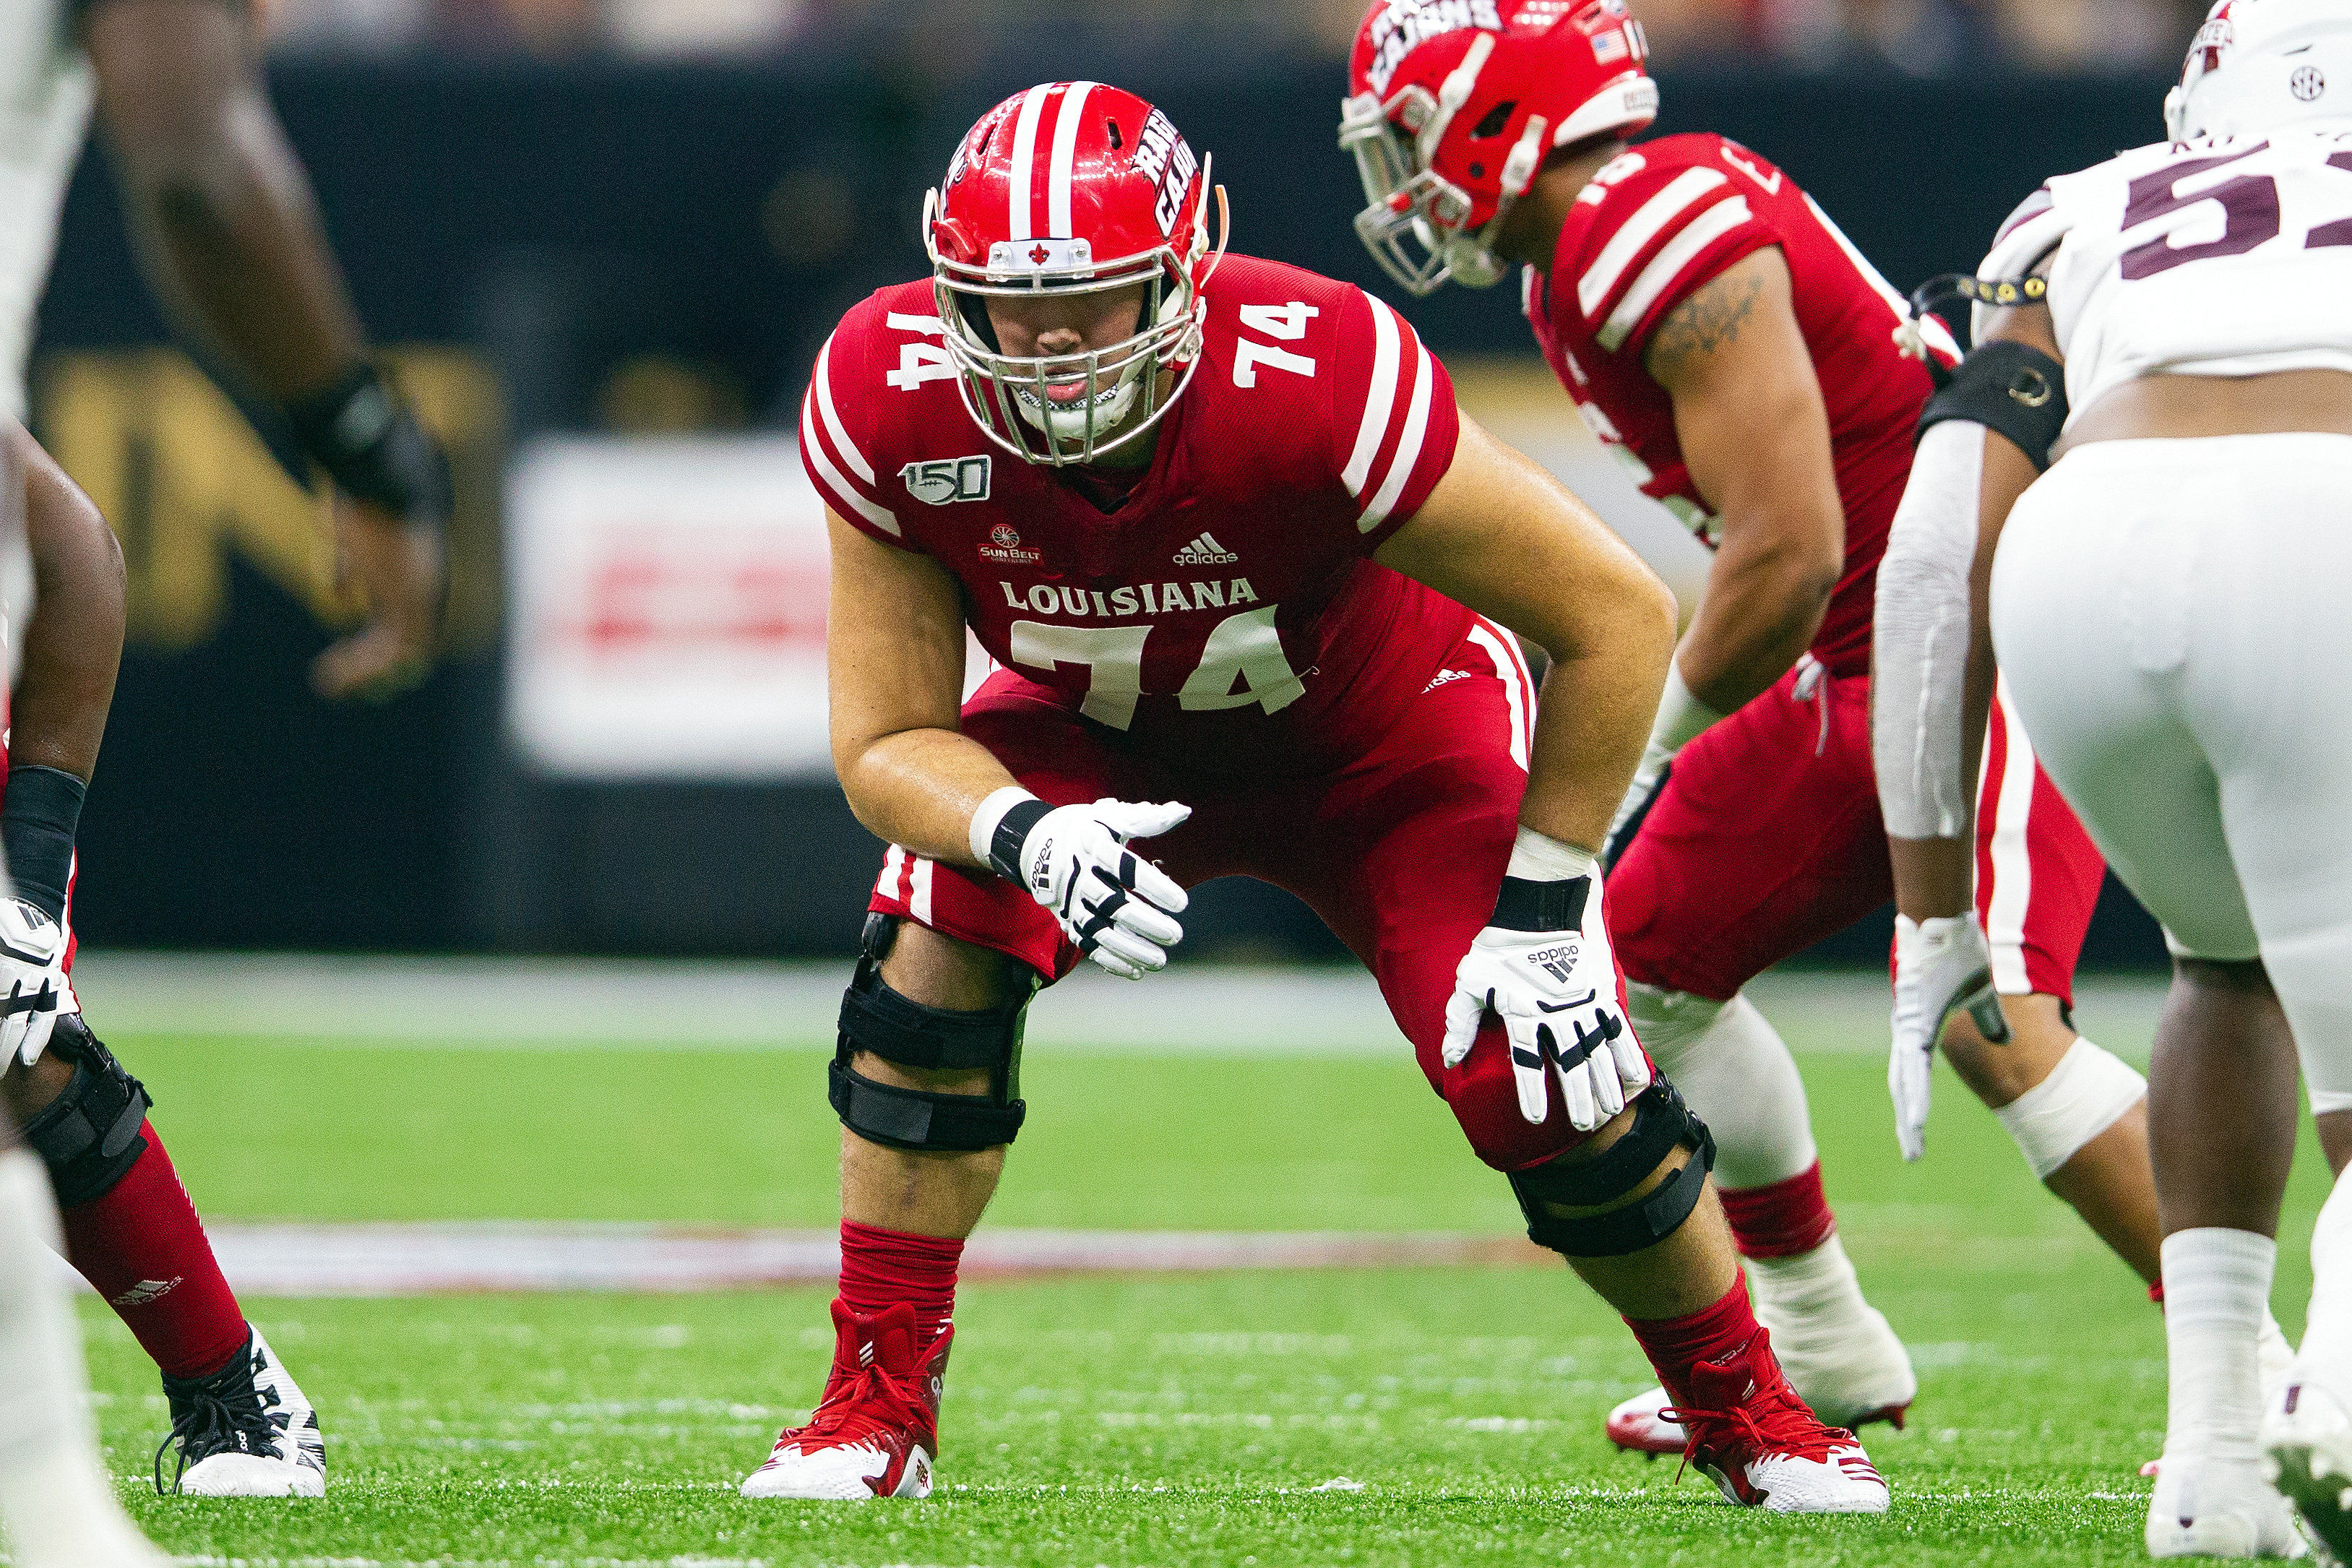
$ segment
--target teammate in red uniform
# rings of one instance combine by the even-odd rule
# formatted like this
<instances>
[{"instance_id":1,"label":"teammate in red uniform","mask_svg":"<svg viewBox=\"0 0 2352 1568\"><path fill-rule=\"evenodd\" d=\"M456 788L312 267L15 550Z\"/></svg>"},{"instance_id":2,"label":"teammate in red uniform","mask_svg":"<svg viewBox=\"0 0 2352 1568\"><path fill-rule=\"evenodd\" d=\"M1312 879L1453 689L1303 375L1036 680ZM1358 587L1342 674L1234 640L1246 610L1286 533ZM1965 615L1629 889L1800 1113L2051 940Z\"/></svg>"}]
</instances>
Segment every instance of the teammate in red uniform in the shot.
<instances>
[{"instance_id":1,"label":"teammate in red uniform","mask_svg":"<svg viewBox=\"0 0 2352 1568\"><path fill-rule=\"evenodd\" d=\"M1851 1434L1823 1427L1791 1393L1752 1313L1706 1174L1706 1136L1626 1029L1593 855L1631 773L1672 642L1670 606L1657 582L1575 500L1458 415L1445 371L1392 310L1346 285L1210 246L1209 173L1162 113L1118 89L1080 81L1032 88L983 116L956 153L925 223L935 277L882 291L851 311L820 355L801 425L803 458L830 510L834 584L829 637L835 764L859 818L891 842L830 1076L844 1131L843 1268L832 1375L810 1425L783 1432L746 1495L856 1500L929 1490L957 1262L1021 1122L1017 1043L1031 995L1085 957L1131 979L1163 966L1191 882L1240 871L1300 892L1371 969L1424 1070L1482 1158L1507 1174L1531 1227L1627 1318L1689 1422L1694 1458L1735 1500L1785 1510L1883 1510L1887 1491ZM1507 626L1553 653L1541 718ZM1000 668L959 710L967 625Z\"/></svg>"},{"instance_id":2,"label":"teammate in red uniform","mask_svg":"<svg viewBox=\"0 0 2352 1568\"><path fill-rule=\"evenodd\" d=\"M1764 1321L1800 1393L1832 1421L1900 1420L1916 1383L1900 1342L1863 1296L1826 1202L1802 1085L1787 1047L1740 989L1761 970L1878 907L1892 886L1866 723L1874 584L1931 377L1894 345L1906 306L1807 195L1761 156L1712 133L1627 143L1657 112L1639 26L1619 0L1381 1L1359 31L1342 131L1371 199L1356 227L1376 258L1410 291L1498 282L1509 262L1525 263L1523 306L1548 360L1595 435L1717 552L1703 602L1679 647L1643 760L1610 831L1611 926L1636 1032L1715 1132L1723 1199ZM2139 1075L2073 1031L2070 980L2104 867L2012 726L1995 730L1976 895L1993 948L1958 972L1916 926L1899 931L1895 1086L1906 1156L1918 1157L1928 1049L1943 1028L1956 1067L2008 1126L2032 1166L2148 1280L2158 1273L2156 1214ZM1609 1429L1622 1445L1666 1452L1681 1445L1660 1391L1621 1405ZM1958 349L1932 320L1915 328L1948 361ZM2005 1044L1990 1046L1966 1016L1970 1007Z\"/></svg>"}]
</instances>

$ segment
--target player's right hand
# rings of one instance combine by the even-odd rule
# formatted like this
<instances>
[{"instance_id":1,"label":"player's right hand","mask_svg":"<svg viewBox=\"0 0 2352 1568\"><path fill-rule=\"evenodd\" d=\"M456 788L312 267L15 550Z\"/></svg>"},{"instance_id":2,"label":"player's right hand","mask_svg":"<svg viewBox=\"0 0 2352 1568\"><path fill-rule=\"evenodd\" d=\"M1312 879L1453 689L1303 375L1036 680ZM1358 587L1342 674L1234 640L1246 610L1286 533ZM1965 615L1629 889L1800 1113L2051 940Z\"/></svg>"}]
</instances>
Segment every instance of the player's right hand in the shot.
<instances>
[{"instance_id":1,"label":"player's right hand","mask_svg":"<svg viewBox=\"0 0 2352 1568\"><path fill-rule=\"evenodd\" d=\"M1898 913L1895 923L1895 952L1889 1086L1895 1110L1897 1142L1905 1161L1917 1161L1924 1154L1924 1131L1930 1106L1933 1053L1949 1018L1966 1010L1988 1040L2003 1043L2010 1037L1990 974L1989 946L1973 910L1965 914L1915 921Z\"/></svg>"},{"instance_id":2,"label":"player's right hand","mask_svg":"<svg viewBox=\"0 0 2352 1568\"><path fill-rule=\"evenodd\" d=\"M1182 937L1182 928L1172 916L1187 908L1188 895L1171 878L1129 847L1129 840L1163 835L1190 817L1191 807L1177 803L1137 804L1106 798L1088 805L1058 806L1039 817L1023 839L1018 858L1022 882L1040 904L1052 910L1064 931L1087 956L1112 973L1132 980L1165 967L1171 948Z\"/></svg>"},{"instance_id":3,"label":"player's right hand","mask_svg":"<svg viewBox=\"0 0 2352 1568\"><path fill-rule=\"evenodd\" d=\"M320 652L312 668L313 688L329 699L385 700L418 685L431 670L437 650L446 596L446 552L440 523L405 520L358 498L338 492L334 501L338 587L363 590L370 616L361 629Z\"/></svg>"},{"instance_id":4,"label":"player's right hand","mask_svg":"<svg viewBox=\"0 0 2352 1568\"><path fill-rule=\"evenodd\" d=\"M16 897L0 898L0 1065L17 1058L28 1065L37 1060L45 1050L60 1009L68 994L62 971L66 940L63 929L37 906Z\"/></svg>"}]
</instances>

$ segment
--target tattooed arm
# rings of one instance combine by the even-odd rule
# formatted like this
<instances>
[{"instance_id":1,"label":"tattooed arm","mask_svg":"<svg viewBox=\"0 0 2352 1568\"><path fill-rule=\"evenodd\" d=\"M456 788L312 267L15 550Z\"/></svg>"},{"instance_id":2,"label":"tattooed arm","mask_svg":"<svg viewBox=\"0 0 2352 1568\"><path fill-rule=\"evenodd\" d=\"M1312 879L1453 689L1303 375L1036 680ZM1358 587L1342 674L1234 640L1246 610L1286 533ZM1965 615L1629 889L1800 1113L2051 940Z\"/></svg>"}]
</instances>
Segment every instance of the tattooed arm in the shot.
<instances>
[{"instance_id":1,"label":"tattooed arm","mask_svg":"<svg viewBox=\"0 0 2352 1568\"><path fill-rule=\"evenodd\" d=\"M1794 312L1787 265L1777 247L1756 252L1736 263L1674 309L1655 330L1644 355L1644 367L1672 398L1678 441L1695 486L1717 520L1717 549L1701 605L1677 652L1677 668L1691 694L1717 711L1728 713L1778 680L1811 642L1843 568L1844 531L1826 410Z\"/></svg>"}]
</instances>

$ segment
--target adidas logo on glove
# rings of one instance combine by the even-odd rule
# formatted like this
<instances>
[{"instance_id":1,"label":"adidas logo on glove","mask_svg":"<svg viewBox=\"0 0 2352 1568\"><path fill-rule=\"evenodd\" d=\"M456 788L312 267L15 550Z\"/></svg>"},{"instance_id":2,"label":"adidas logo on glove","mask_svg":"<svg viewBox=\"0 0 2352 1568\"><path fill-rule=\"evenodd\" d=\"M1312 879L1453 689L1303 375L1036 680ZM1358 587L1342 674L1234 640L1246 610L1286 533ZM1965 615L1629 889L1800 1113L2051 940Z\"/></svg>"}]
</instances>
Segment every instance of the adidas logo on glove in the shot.
<instances>
[{"instance_id":1,"label":"adidas logo on glove","mask_svg":"<svg viewBox=\"0 0 2352 1568\"><path fill-rule=\"evenodd\" d=\"M1177 552L1171 559L1176 565L1193 566L1231 563L1238 561L1238 555L1226 550L1209 533L1204 531Z\"/></svg>"}]
</instances>

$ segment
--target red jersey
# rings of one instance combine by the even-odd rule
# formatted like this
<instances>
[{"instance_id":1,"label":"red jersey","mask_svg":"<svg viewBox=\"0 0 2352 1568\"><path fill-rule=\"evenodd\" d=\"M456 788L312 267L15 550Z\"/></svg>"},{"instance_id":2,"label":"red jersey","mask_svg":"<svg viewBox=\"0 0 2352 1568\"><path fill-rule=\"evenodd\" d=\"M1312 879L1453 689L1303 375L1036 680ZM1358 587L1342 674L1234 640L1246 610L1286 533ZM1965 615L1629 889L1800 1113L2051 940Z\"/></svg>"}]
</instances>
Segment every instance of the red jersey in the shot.
<instances>
[{"instance_id":1,"label":"red jersey","mask_svg":"<svg viewBox=\"0 0 2352 1568\"><path fill-rule=\"evenodd\" d=\"M1402 318L1354 287L1277 263L1229 254L1213 276L1199 367L1162 419L1150 462L1121 505L1104 511L1070 481L994 447L970 418L939 337L942 329L929 280L882 289L849 311L821 353L802 416L803 461L830 509L873 539L934 557L961 583L969 624L986 653L1108 731L1195 765L1223 758L1249 772L1307 770L1376 740L1429 681L1472 621L1465 607L1370 561L1372 552L1414 514L1451 463L1460 424L1449 377Z\"/></svg>"},{"instance_id":2,"label":"red jersey","mask_svg":"<svg viewBox=\"0 0 2352 1568\"><path fill-rule=\"evenodd\" d=\"M1673 510L1711 548L1716 522L1692 481L1676 438L1671 398L1642 366L1652 333L1675 306L1747 254L1778 245L1790 272L1794 309L1826 405L1845 528L1845 565L1811 650L1836 675L1867 670L1876 567L1911 465L1916 421L1933 384L1925 366L1896 351L1891 334L1908 313L1901 298L1819 206L1782 172L1738 143L1709 132L1667 136L1636 146L1601 170L1570 209L1549 274L1527 268L1523 304L1545 356L1594 434L1632 469L1643 491ZM1958 352L1939 322L1922 328L1939 354L1956 362Z\"/></svg>"}]
</instances>

